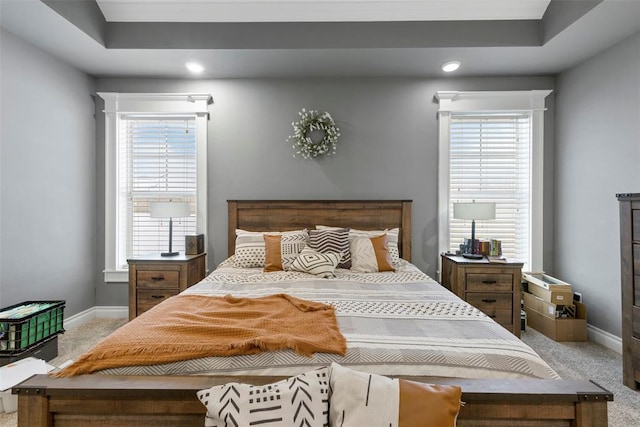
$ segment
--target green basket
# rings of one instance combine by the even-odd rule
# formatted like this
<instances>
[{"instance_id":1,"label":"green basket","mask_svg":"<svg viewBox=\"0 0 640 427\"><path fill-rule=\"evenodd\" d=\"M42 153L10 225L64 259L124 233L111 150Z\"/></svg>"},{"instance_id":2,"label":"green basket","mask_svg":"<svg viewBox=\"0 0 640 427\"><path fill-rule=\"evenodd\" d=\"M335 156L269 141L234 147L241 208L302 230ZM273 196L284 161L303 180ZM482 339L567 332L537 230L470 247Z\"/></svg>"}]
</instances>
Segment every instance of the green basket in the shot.
<instances>
[{"instance_id":1,"label":"green basket","mask_svg":"<svg viewBox=\"0 0 640 427\"><path fill-rule=\"evenodd\" d=\"M63 316L65 301L27 301L0 309L0 355L20 353L35 346L49 337L64 332L63 323Z\"/></svg>"}]
</instances>

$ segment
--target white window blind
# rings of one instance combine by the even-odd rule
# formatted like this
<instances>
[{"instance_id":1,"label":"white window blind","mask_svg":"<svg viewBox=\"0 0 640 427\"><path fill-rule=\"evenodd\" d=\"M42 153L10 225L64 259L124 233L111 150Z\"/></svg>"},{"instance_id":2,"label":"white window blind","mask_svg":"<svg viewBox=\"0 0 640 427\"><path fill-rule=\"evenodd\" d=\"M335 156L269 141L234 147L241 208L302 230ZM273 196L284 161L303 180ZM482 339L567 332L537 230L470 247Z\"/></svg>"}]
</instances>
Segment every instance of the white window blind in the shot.
<instances>
[{"instance_id":1,"label":"white window blind","mask_svg":"<svg viewBox=\"0 0 640 427\"><path fill-rule=\"evenodd\" d=\"M104 282L128 282L127 259L138 254L167 252L168 248L168 219L151 219L149 209L151 200L166 201L170 200L191 202L191 216L187 218L174 218L173 249L183 250L184 234L207 234L207 159L208 107L212 100L211 95L206 93L131 93L97 92L104 101L105 125L105 257Z\"/></svg>"},{"instance_id":2,"label":"white window blind","mask_svg":"<svg viewBox=\"0 0 640 427\"><path fill-rule=\"evenodd\" d=\"M191 217L173 219L173 250L184 251L184 235L196 233L197 172L196 115L148 115L122 114L119 121L118 138L118 187L120 191L118 203L119 233L118 262L124 269L128 257L149 253L156 253L168 250L169 226L169 218L150 218L150 201L186 201L190 203Z\"/></svg>"},{"instance_id":3,"label":"white window blind","mask_svg":"<svg viewBox=\"0 0 640 427\"><path fill-rule=\"evenodd\" d=\"M496 202L496 220L476 221L476 239L501 239L503 255L527 263L531 258L530 250L531 218L531 113L484 113L480 114L452 113L450 123L449 184L449 250L456 250L463 241L471 236L471 221L453 219L453 202Z\"/></svg>"}]
</instances>

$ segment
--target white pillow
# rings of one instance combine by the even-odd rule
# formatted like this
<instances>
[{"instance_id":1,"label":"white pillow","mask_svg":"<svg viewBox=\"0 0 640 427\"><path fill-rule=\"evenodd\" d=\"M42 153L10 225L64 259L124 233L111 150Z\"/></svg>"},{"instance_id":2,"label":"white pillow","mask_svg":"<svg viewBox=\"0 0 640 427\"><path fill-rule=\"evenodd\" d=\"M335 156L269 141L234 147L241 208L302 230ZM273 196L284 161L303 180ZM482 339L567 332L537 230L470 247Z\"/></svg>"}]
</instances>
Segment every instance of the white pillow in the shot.
<instances>
[{"instance_id":1,"label":"white pillow","mask_svg":"<svg viewBox=\"0 0 640 427\"><path fill-rule=\"evenodd\" d=\"M332 393L330 403L329 425L345 427L378 426L410 426L455 427L461 404L462 392L460 386L427 384L401 379L392 379L384 376L360 372L332 363L330 379Z\"/></svg>"},{"instance_id":2,"label":"white pillow","mask_svg":"<svg viewBox=\"0 0 640 427\"><path fill-rule=\"evenodd\" d=\"M384 234L376 237L359 237L350 240L350 247L352 264L351 271L356 272L365 273L389 271L394 271L393 265L386 241L387 236Z\"/></svg>"},{"instance_id":3,"label":"white pillow","mask_svg":"<svg viewBox=\"0 0 640 427\"><path fill-rule=\"evenodd\" d=\"M358 371L343 367L335 362L331 366L331 374L330 381L332 393L330 404L329 424L333 426L352 427L375 426L398 426L399 395L397 380L378 375Z\"/></svg>"},{"instance_id":4,"label":"white pillow","mask_svg":"<svg viewBox=\"0 0 640 427\"><path fill-rule=\"evenodd\" d=\"M197 396L207 409L205 427L224 427L230 425L248 426L253 425L263 425L323 427L328 425L329 399L329 381L330 367L324 367L316 370L311 371L277 382L261 386L238 383L230 383L198 391ZM264 422L271 419L271 423Z\"/></svg>"},{"instance_id":5,"label":"white pillow","mask_svg":"<svg viewBox=\"0 0 640 427\"><path fill-rule=\"evenodd\" d=\"M339 263L342 258L342 254L333 252L323 253L314 250L309 247L305 247L291 264L288 270L303 272L313 274L325 278L334 276L334 272Z\"/></svg>"}]
</instances>

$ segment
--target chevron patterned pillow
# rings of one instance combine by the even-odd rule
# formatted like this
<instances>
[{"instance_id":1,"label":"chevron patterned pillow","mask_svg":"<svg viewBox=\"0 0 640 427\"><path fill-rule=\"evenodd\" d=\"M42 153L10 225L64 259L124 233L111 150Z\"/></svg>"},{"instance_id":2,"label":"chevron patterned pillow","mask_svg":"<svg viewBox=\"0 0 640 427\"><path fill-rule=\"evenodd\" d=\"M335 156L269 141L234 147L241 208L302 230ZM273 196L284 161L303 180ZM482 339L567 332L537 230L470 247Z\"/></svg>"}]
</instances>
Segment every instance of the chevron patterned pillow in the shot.
<instances>
[{"instance_id":1,"label":"chevron patterned pillow","mask_svg":"<svg viewBox=\"0 0 640 427\"><path fill-rule=\"evenodd\" d=\"M351 257L349 243L349 228L342 228L340 229L309 230L309 246L313 249L321 253L342 253L342 257L337 267L347 269L351 269Z\"/></svg>"},{"instance_id":2,"label":"chevron patterned pillow","mask_svg":"<svg viewBox=\"0 0 640 427\"><path fill-rule=\"evenodd\" d=\"M380 230L363 230L351 228L349 230L349 237L351 241L358 238L367 237L375 237L386 234L387 238L387 244L392 263L396 266L399 262L399 235L400 229L396 228ZM316 230L337 229L337 227L333 227L322 225L316 225Z\"/></svg>"},{"instance_id":3,"label":"chevron patterned pillow","mask_svg":"<svg viewBox=\"0 0 640 427\"><path fill-rule=\"evenodd\" d=\"M223 427L233 425L239 426L260 425L266 425L324 427L328 425L329 401L329 381L330 367L324 367L277 382L261 386L237 383L230 383L198 391L196 396L205 406L207 410L204 427Z\"/></svg>"},{"instance_id":4,"label":"chevron patterned pillow","mask_svg":"<svg viewBox=\"0 0 640 427\"><path fill-rule=\"evenodd\" d=\"M288 270L303 272L313 274L325 278L334 276L335 269L342 258L342 254L333 252L325 253L321 253L312 249L309 247L305 247L291 264Z\"/></svg>"}]
</instances>

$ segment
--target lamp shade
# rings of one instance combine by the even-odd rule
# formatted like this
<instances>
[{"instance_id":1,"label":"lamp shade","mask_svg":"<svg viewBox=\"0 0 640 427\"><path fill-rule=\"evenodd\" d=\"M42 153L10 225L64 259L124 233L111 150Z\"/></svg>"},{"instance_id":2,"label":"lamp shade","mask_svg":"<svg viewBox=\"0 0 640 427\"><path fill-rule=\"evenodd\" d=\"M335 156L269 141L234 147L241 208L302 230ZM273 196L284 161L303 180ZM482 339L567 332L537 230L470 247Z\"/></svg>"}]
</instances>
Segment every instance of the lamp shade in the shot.
<instances>
[{"instance_id":1,"label":"lamp shade","mask_svg":"<svg viewBox=\"0 0 640 427\"><path fill-rule=\"evenodd\" d=\"M173 218L186 217L190 215L189 202L173 202L150 202L150 216L158 218Z\"/></svg>"},{"instance_id":2,"label":"lamp shade","mask_svg":"<svg viewBox=\"0 0 640 427\"><path fill-rule=\"evenodd\" d=\"M492 202L466 202L462 203L453 203L453 218L465 220L488 220L495 219L495 214L496 204Z\"/></svg>"}]
</instances>

